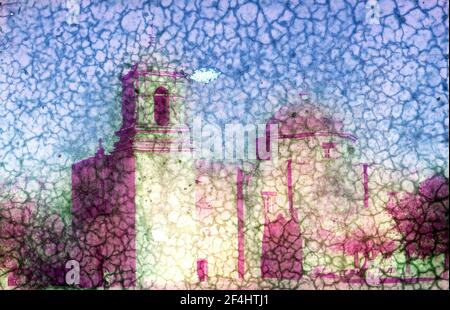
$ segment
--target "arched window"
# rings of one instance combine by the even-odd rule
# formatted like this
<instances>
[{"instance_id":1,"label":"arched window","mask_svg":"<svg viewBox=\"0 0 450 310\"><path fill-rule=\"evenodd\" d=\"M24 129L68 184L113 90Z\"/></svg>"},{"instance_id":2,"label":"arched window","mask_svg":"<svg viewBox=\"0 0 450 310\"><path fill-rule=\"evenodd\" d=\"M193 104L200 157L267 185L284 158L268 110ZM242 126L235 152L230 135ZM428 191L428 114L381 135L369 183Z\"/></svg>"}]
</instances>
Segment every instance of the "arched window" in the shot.
<instances>
[{"instance_id":1,"label":"arched window","mask_svg":"<svg viewBox=\"0 0 450 310\"><path fill-rule=\"evenodd\" d=\"M153 96L154 104L154 119L156 123L160 126L167 126L169 122L169 115L170 111L169 100L169 93L167 89L163 87L158 87L155 91Z\"/></svg>"}]
</instances>

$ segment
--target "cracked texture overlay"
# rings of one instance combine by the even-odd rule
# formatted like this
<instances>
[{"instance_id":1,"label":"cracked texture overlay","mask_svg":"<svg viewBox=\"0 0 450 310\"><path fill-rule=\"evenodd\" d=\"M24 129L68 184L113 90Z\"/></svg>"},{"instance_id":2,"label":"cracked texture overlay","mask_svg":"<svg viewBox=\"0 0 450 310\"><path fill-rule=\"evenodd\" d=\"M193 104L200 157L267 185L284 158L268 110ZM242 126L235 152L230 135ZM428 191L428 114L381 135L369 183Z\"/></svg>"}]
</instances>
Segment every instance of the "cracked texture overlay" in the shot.
<instances>
[{"instance_id":1,"label":"cracked texture overlay","mask_svg":"<svg viewBox=\"0 0 450 310\"><path fill-rule=\"evenodd\" d=\"M419 0L189 1L0 0L0 289L58 288L199 289L448 289L449 265L449 209L448 2L444 0Z\"/></svg>"}]
</instances>

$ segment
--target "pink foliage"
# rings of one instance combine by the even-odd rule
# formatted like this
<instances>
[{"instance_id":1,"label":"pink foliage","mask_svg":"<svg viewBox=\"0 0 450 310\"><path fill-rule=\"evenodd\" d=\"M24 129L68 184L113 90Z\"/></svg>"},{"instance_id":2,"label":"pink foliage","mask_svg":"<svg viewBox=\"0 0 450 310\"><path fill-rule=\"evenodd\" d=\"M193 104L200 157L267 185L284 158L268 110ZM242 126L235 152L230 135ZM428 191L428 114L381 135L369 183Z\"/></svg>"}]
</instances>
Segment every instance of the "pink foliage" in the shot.
<instances>
[{"instance_id":1,"label":"pink foliage","mask_svg":"<svg viewBox=\"0 0 450 310\"><path fill-rule=\"evenodd\" d=\"M409 257L418 257L422 258L445 253L448 260L448 237L449 232L448 213L449 191L448 180L440 176L434 176L421 183L417 194L411 193L405 193L396 199L390 199L386 207L396 223L397 228L403 237L404 247L406 252Z\"/></svg>"},{"instance_id":2,"label":"pink foliage","mask_svg":"<svg viewBox=\"0 0 450 310\"><path fill-rule=\"evenodd\" d=\"M374 259L379 255L386 257L391 256L397 247L396 242L386 237L386 233L382 234L376 227L369 225L370 226L359 227L353 230L341 240L341 242L334 246L334 249L341 249L345 254L353 256L355 259L355 268L361 267L363 270L368 261ZM360 256L364 257L364 261L363 266L360 266L359 259Z\"/></svg>"},{"instance_id":3,"label":"pink foliage","mask_svg":"<svg viewBox=\"0 0 450 310\"><path fill-rule=\"evenodd\" d=\"M35 208L34 204L28 203L21 203L17 202L12 199L9 199L0 203L0 267L13 268L17 265L17 259L23 245L23 241L28 233L28 227L32 227L33 213L35 212Z\"/></svg>"},{"instance_id":4,"label":"pink foliage","mask_svg":"<svg viewBox=\"0 0 450 310\"><path fill-rule=\"evenodd\" d=\"M65 252L68 242L64 225L61 218L56 214L38 214L35 203L17 201L12 198L0 201L0 267L5 268L9 273L8 283L17 287L43 287L51 285L60 285L64 284L64 268Z\"/></svg>"}]
</instances>

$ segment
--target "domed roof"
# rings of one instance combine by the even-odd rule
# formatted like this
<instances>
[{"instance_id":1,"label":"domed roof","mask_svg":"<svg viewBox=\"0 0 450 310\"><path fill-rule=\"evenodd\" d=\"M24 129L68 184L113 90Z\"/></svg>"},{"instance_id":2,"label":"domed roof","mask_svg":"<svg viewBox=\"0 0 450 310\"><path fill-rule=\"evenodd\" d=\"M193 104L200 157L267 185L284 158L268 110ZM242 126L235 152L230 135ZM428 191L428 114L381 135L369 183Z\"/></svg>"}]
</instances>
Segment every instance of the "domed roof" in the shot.
<instances>
[{"instance_id":1,"label":"domed roof","mask_svg":"<svg viewBox=\"0 0 450 310\"><path fill-rule=\"evenodd\" d=\"M279 124L279 138L304 138L314 136L323 136L336 135L344 138L348 138L352 140L356 140L356 137L343 131L343 126L342 122L334 120L315 105L308 103L292 103L284 106L274 113L272 117L268 120L267 125L272 124Z\"/></svg>"}]
</instances>

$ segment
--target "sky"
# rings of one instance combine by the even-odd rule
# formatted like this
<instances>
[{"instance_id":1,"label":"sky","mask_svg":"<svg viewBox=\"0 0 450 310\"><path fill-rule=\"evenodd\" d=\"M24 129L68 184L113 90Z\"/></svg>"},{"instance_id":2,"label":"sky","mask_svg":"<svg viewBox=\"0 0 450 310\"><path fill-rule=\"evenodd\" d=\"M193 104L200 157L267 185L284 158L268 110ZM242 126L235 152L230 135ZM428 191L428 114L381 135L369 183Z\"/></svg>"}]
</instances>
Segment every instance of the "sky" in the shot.
<instances>
[{"instance_id":1,"label":"sky","mask_svg":"<svg viewBox=\"0 0 450 310\"><path fill-rule=\"evenodd\" d=\"M406 173L417 172L424 178L436 173L448 174L448 138L449 132L448 81L448 1L369 0L367 1L164 1L19 1L7 0L0 7L0 186L15 186L19 192L33 193L33 199L70 191L70 167L74 162L93 155L98 147L98 139L103 138L107 151L112 149L114 133L121 126L120 105L121 86L119 78L133 63L168 63L190 74L202 68L212 68L221 74L209 83L190 82L190 95L186 103L188 119L200 114L204 121L214 124L263 122L284 104L299 101L299 92L312 93L316 104L344 123L345 130L359 137L356 145L361 161Z\"/></svg>"}]
</instances>

